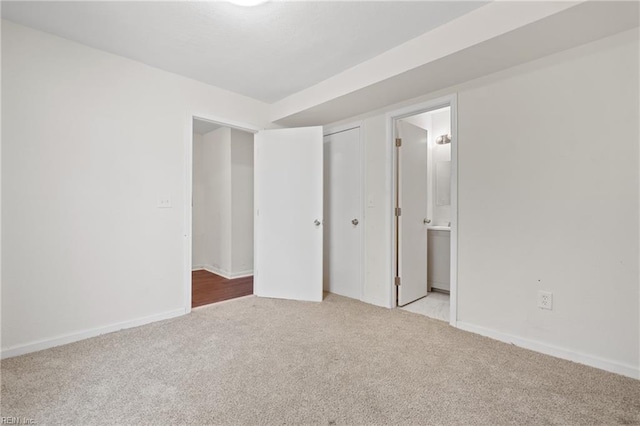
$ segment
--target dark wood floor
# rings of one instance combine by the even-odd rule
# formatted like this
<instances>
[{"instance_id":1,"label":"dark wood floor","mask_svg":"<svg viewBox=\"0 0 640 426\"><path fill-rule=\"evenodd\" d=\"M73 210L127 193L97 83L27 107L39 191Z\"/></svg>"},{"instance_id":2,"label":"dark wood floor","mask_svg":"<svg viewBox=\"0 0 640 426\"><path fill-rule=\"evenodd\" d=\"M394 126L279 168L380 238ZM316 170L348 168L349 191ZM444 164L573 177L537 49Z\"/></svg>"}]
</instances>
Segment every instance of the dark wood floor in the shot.
<instances>
[{"instance_id":1,"label":"dark wood floor","mask_svg":"<svg viewBox=\"0 0 640 426\"><path fill-rule=\"evenodd\" d=\"M228 279L204 270L192 271L192 308L235 298L253 294L253 276L234 279Z\"/></svg>"}]
</instances>

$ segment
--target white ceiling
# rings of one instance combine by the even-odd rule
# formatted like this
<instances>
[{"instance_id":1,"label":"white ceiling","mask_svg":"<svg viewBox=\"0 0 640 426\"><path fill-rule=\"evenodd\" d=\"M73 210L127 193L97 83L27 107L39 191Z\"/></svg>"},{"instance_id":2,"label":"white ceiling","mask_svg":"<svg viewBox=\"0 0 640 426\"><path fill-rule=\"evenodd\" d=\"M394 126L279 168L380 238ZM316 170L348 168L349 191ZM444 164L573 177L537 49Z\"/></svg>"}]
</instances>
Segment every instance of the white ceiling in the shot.
<instances>
[{"instance_id":1,"label":"white ceiling","mask_svg":"<svg viewBox=\"0 0 640 426\"><path fill-rule=\"evenodd\" d=\"M482 6L488 2L476 1L370 1L340 2L318 1L284 2L272 1L253 8L246 8L223 2L62 2L2 1L2 18L47 32L266 102L272 103L335 75Z\"/></svg>"},{"instance_id":2,"label":"white ceiling","mask_svg":"<svg viewBox=\"0 0 640 426\"><path fill-rule=\"evenodd\" d=\"M456 85L624 31L640 26L640 1L586 1L582 2L516 1L496 1L397 48L393 49L338 75L271 105L271 121L286 127L324 125L406 102L414 102L417 96L434 93ZM435 53L431 46L441 47ZM639 37L636 31L631 37Z\"/></svg>"}]
</instances>

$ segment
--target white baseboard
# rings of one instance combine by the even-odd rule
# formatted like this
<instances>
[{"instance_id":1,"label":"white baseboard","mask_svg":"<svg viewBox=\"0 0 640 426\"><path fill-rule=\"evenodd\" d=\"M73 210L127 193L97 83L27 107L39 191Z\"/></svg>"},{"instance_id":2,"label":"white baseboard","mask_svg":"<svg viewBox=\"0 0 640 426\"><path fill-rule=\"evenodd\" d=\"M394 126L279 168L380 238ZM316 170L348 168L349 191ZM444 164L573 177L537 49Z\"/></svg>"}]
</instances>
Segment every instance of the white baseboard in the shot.
<instances>
[{"instance_id":1,"label":"white baseboard","mask_svg":"<svg viewBox=\"0 0 640 426\"><path fill-rule=\"evenodd\" d=\"M244 270L246 271L232 272L230 275L231 279L248 277L251 276L253 276L253 270Z\"/></svg>"},{"instance_id":2,"label":"white baseboard","mask_svg":"<svg viewBox=\"0 0 640 426\"><path fill-rule=\"evenodd\" d=\"M93 337L125 329L136 327L154 322L181 316L186 314L184 307L179 309L145 317L101 327L63 335L49 339L41 340L34 342L8 348L2 350L0 356L1 359L9 358L46 349L71 343Z\"/></svg>"},{"instance_id":3,"label":"white baseboard","mask_svg":"<svg viewBox=\"0 0 640 426\"><path fill-rule=\"evenodd\" d=\"M204 270L208 272L213 273L227 279L231 279L247 277L253 275L253 270L249 270L236 272L232 272L224 271L210 265L192 265L192 271L200 270Z\"/></svg>"},{"instance_id":4,"label":"white baseboard","mask_svg":"<svg viewBox=\"0 0 640 426\"><path fill-rule=\"evenodd\" d=\"M194 266L193 266L192 270L204 270L211 273L221 276L225 278L230 279L229 273L218 268L210 265L196 265Z\"/></svg>"},{"instance_id":5,"label":"white baseboard","mask_svg":"<svg viewBox=\"0 0 640 426\"><path fill-rule=\"evenodd\" d=\"M515 336L505 333L463 322L457 320L457 328L507 343L513 344L520 347L563 359L586 365L632 378L636 379L640 379L640 366L634 366L570 350L545 343Z\"/></svg>"},{"instance_id":6,"label":"white baseboard","mask_svg":"<svg viewBox=\"0 0 640 426\"><path fill-rule=\"evenodd\" d=\"M192 266L192 272L195 271L203 270L207 270L208 267L206 265L198 264Z\"/></svg>"},{"instance_id":7,"label":"white baseboard","mask_svg":"<svg viewBox=\"0 0 640 426\"><path fill-rule=\"evenodd\" d=\"M368 297L366 298L361 299L362 302L373 305L385 308L392 309L393 307L394 306L390 306L389 301L375 298Z\"/></svg>"}]
</instances>

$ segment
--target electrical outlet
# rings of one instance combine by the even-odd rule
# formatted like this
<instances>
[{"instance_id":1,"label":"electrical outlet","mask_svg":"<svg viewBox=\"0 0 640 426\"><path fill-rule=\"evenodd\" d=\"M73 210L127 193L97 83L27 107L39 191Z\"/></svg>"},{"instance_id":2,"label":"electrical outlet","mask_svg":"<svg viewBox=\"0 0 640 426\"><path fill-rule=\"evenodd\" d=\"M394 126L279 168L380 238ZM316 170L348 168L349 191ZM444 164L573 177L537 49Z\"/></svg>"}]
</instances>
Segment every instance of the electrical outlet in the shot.
<instances>
[{"instance_id":1,"label":"electrical outlet","mask_svg":"<svg viewBox=\"0 0 640 426\"><path fill-rule=\"evenodd\" d=\"M538 294L538 307L542 309L552 310L553 306L553 293L545 291L539 291Z\"/></svg>"}]
</instances>

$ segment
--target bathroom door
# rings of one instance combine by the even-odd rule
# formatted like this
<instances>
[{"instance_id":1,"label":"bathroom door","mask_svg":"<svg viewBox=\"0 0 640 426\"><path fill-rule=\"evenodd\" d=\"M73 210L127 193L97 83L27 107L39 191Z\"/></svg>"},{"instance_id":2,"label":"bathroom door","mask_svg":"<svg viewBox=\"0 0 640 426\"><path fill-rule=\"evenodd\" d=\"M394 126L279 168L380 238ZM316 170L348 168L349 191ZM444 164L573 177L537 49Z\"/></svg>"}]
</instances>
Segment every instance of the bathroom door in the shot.
<instances>
[{"instance_id":1,"label":"bathroom door","mask_svg":"<svg viewBox=\"0 0 640 426\"><path fill-rule=\"evenodd\" d=\"M324 213L325 220L324 231L324 289L329 292L361 300L362 296L362 233L363 229L362 202L362 184L360 127L325 135L324 140Z\"/></svg>"},{"instance_id":2,"label":"bathroom door","mask_svg":"<svg viewBox=\"0 0 640 426\"><path fill-rule=\"evenodd\" d=\"M425 221L427 214L428 175L427 164L428 147L426 130L400 120L397 123L398 136L402 141L401 147L397 148L398 162L397 188L398 198L398 204L402 212L398 218L397 234L398 240L398 275L401 281L398 290L398 306L403 306L427 295L427 225Z\"/></svg>"},{"instance_id":3,"label":"bathroom door","mask_svg":"<svg viewBox=\"0 0 640 426\"><path fill-rule=\"evenodd\" d=\"M256 133L254 148L255 162L254 171L255 217L254 292L257 296L312 301L322 301L323 213L323 143L322 126L301 128L265 130Z\"/></svg>"}]
</instances>

